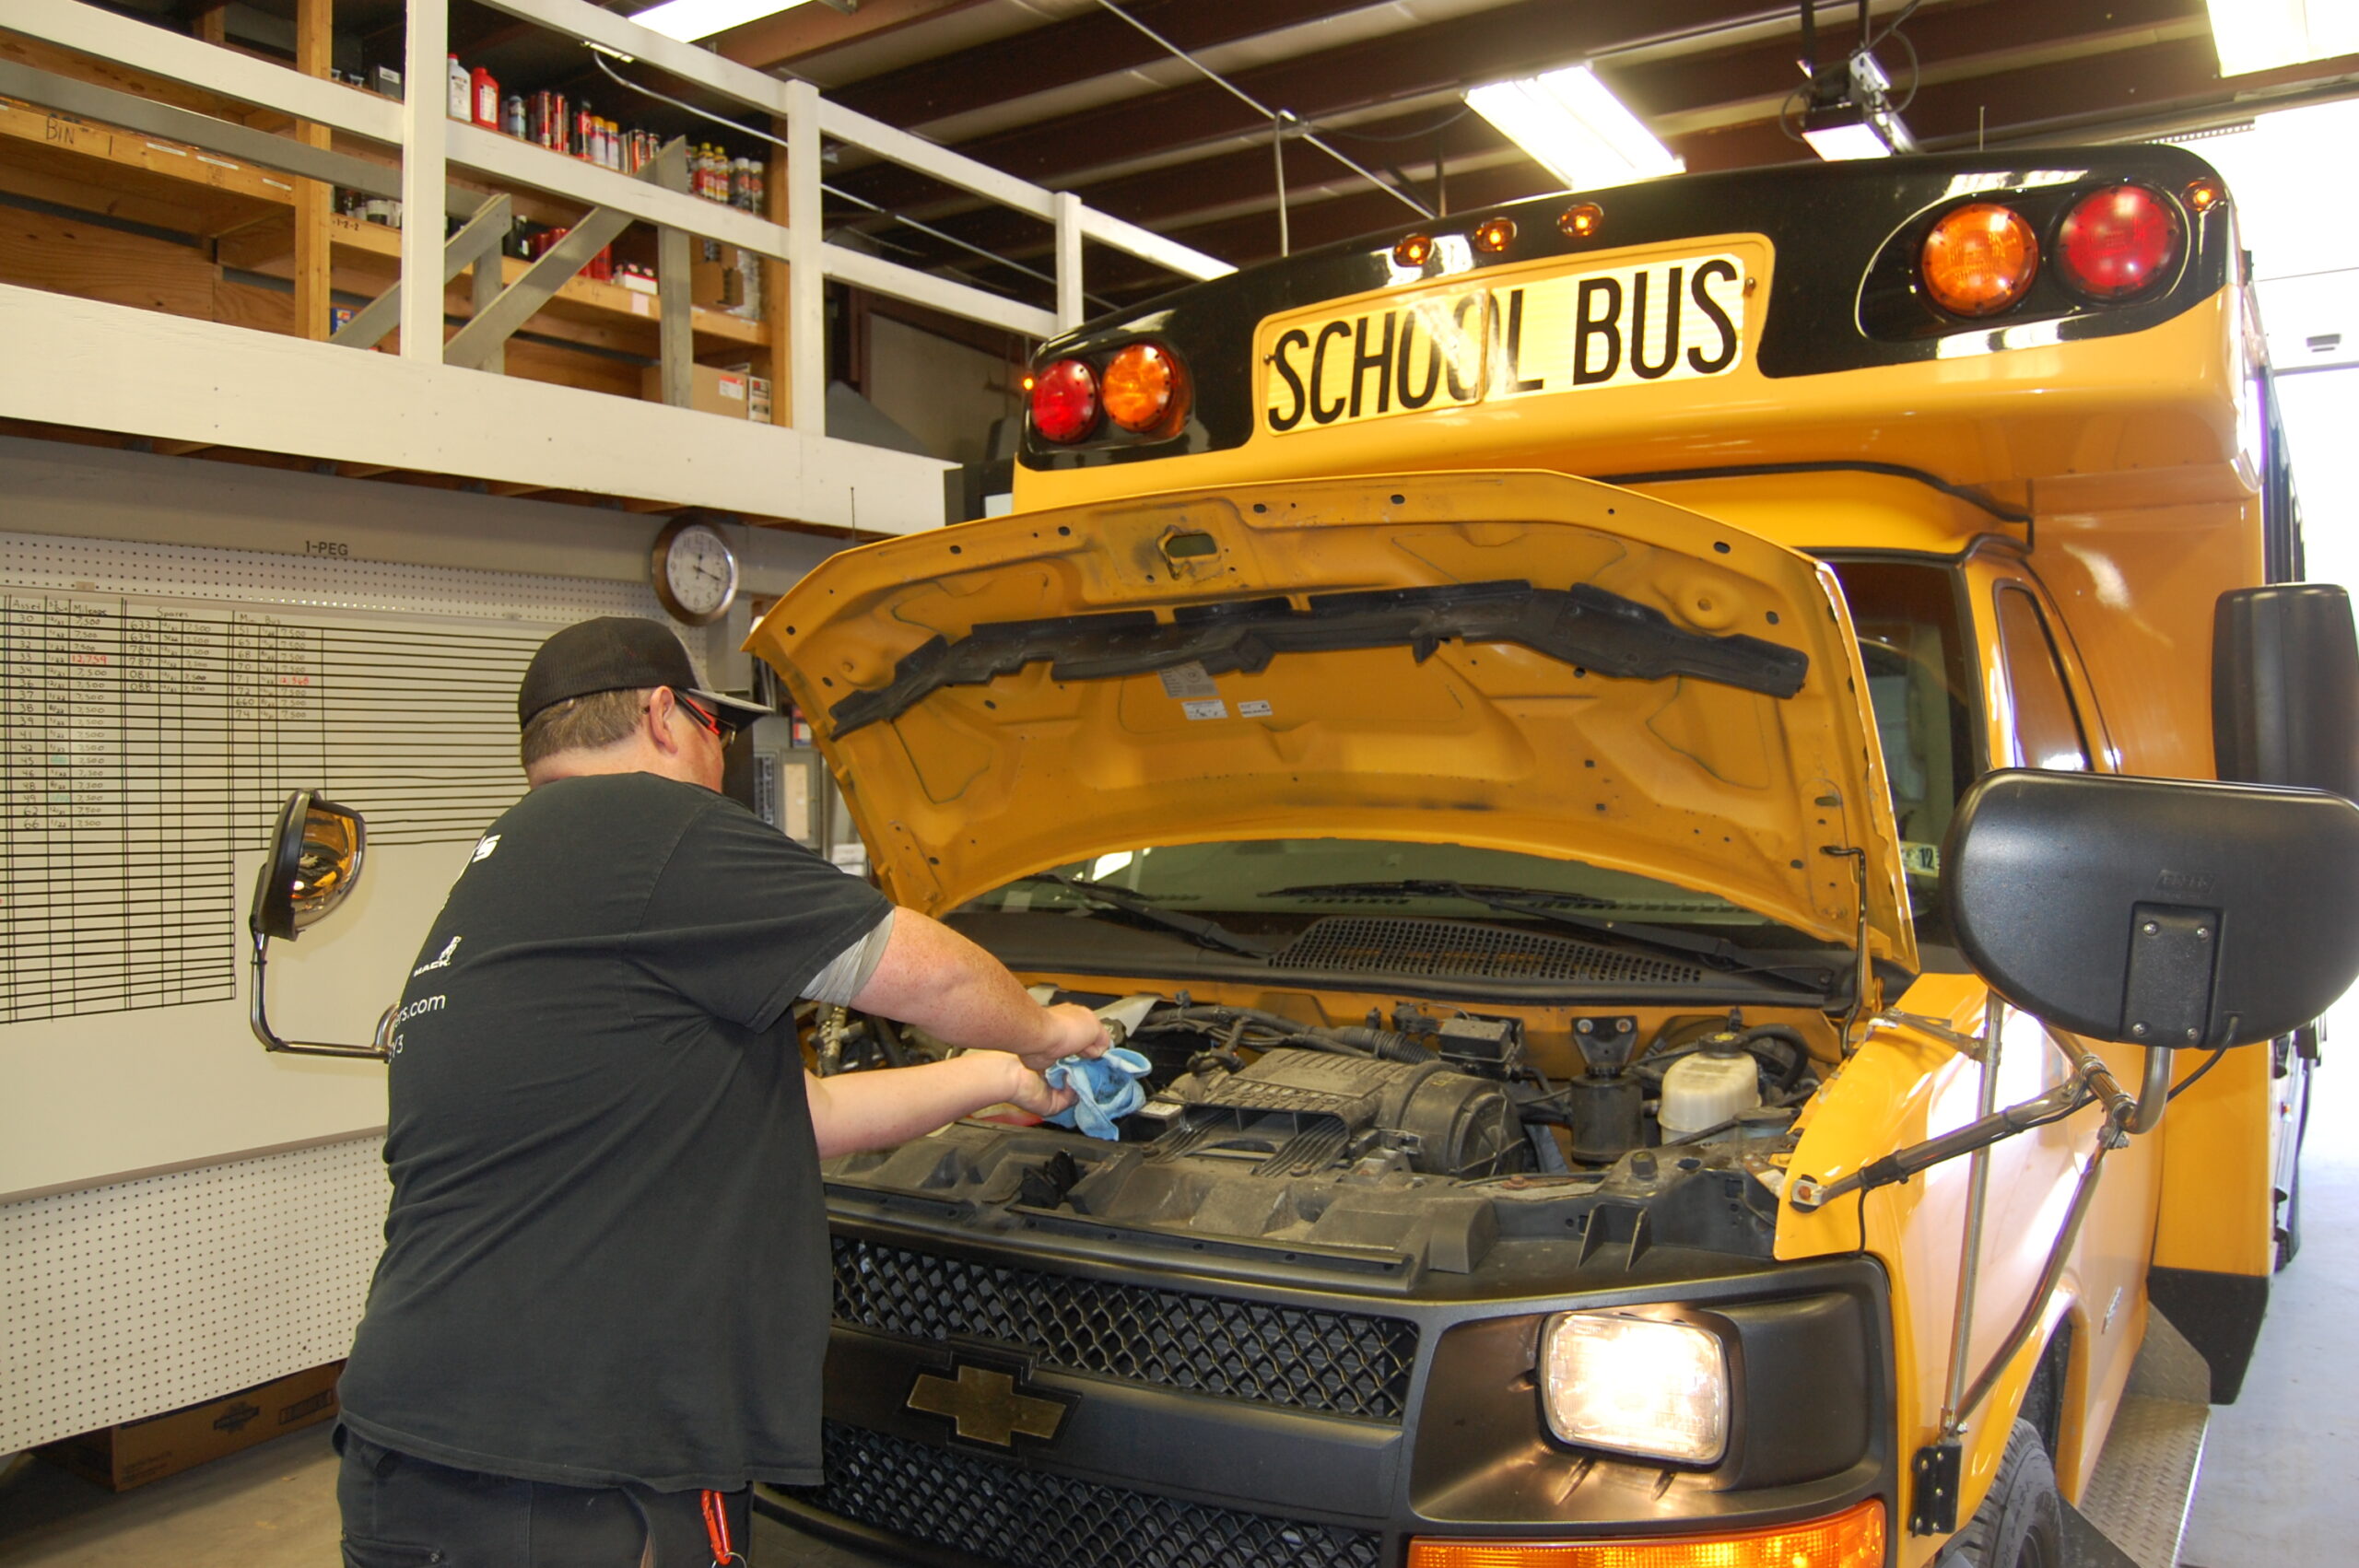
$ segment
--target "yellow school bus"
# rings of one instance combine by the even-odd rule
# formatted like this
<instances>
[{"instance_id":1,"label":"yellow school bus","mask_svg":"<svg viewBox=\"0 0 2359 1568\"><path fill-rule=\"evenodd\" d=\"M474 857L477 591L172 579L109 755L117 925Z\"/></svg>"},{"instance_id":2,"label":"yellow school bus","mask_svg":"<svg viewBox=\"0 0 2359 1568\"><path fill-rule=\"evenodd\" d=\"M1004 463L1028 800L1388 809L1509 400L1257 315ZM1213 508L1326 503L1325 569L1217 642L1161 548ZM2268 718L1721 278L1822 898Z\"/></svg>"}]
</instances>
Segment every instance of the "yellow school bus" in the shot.
<instances>
[{"instance_id":1,"label":"yellow school bus","mask_svg":"<svg viewBox=\"0 0 2359 1568\"><path fill-rule=\"evenodd\" d=\"M2229 191L2190 153L2143 146L1718 173L1519 204L1274 262L1089 324L1040 350L1011 514L835 556L782 600L751 638L814 722L885 888L1119 1026L1140 1078L1076 1129L980 1120L828 1167L837 1287L825 1483L769 1500L805 1526L899 1552L1052 1568L1123 1564L1813 1568L2172 1560L2206 1401L2235 1398L2294 1219L2295 1153L2319 1013L2359 964L2336 886L2354 780L2352 630L2341 591L2302 584L2299 534ZM826 1070L860 1071L937 1047L881 1020L815 1020ZM2122 1506L2130 1481L2180 1506Z\"/></svg>"}]
</instances>

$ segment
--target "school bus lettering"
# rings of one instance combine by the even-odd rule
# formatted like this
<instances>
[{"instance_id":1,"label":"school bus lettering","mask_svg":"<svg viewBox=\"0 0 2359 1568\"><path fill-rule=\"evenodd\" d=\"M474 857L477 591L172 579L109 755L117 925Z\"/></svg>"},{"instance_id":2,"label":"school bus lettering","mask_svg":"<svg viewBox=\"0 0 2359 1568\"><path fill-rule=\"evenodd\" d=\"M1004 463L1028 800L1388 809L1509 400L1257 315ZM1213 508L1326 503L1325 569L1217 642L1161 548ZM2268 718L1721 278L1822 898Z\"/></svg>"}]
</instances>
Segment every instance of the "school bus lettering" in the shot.
<instances>
[{"instance_id":1,"label":"school bus lettering","mask_svg":"<svg viewBox=\"0 0 2359 1568\"><path fill-rule=\"evenodd\" d=\"M1712 322L1719 333L1720 346L1708 358L1697 346L1687 349L1688 362L1698 374L1716 374L1732 365L1740 347L1737 325L1706 284L1715 280L1734 286L1741 282L1737 267L1725 258L1717 258L1700 264L1696 273L1694 298L1698 310ZM1741 293L1732 297L1741 300Z\"/></svg>"},{"instance_id":2,"label":"school bus lettering","mask_svg":"<svg viewBox=\"0 0 2359 1568\"><path fill-rule=\"evenodd\" d=\"M1285 412L1273 407L1267 413L1271 427L1278 431L1289 430L1299 423L1307 407L1307 392L1300 374L1290 360L1290 354L1309 348L1310 340L1306 333L1296 328L1280 334L1272 356L1272 364L1278 378L1285 383L1292 401Z\"/></svg>"},{"instance_id":3,"label":"school bus lettering","mask_svg":"<svg viewBox=\"0 0 2359 1568\"><path fill-rule=\"evenodd\" d=\"M1264 324L1262 425L1273 434L1342 426L1375 418L1598 387L1636 385L1726 373L1739 363L1743 350L1743 267L1731 256L1709 256L1532 278L1494 287L1454 287L1391 300L1379 309L1282 318Z\"/></svg>"}]
</instances>

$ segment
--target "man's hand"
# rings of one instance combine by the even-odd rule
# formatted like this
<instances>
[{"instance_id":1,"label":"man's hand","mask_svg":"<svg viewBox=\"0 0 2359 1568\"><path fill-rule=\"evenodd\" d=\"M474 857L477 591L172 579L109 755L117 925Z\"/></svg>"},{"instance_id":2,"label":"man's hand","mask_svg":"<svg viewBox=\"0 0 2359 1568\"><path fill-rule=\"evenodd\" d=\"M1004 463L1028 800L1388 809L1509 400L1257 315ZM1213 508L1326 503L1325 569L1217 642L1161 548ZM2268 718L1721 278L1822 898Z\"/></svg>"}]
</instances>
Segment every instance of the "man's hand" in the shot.
<instances>
[{"instance_id":1,"label":"man's hand","mask_svg":"<svg viewBox=\"0 0 2359 1568\"><path fill-rule=\"evenodd\" d=\"M1111 1046L1110 1036L1105 1024L1090 1010L1076 1003L1062 1003L1042 1009L1041 1019L1045 1039L1039 1044L1014 1053L1034 1073L1043 1072L1057 1061L1070 1056L1099 1057ZM1070 1092L1056 1092L1068 1094L1064 1103L1071 1104Z\"/></svg>"},{"instance_id":2,"label":"man's hand","mask_svg":"<svg viewBox=\"0 0 2359 1568\"><path fill-rule=\"evenodd\" d=\"M1077 1094L1070 1088L1060 1089L1050 1087L1040 1072L1016 1063L1014 1076L1015 1082L1005 1097L1009 1104L1045 1119L1071 1107L1077 1101Z\"/></svg>"}]
</instances>

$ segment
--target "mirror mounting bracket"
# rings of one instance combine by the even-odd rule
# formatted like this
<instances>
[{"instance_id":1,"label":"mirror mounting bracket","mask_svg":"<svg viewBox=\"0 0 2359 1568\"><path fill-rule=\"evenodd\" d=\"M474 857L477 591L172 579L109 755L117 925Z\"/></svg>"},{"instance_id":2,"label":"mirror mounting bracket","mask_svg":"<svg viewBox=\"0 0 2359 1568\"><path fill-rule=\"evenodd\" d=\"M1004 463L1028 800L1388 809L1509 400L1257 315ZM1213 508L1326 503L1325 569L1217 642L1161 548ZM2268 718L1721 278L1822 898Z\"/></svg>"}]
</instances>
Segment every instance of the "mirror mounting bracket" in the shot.
<instances>
[{"instance_id":1,"label":"mirror mounting bracket","mask_svg":"<svg viewBox=\"0 0 2359 1568\"><path fill-rule=\"evenodd\" d=\"M250 1020L252 1032L267 1052L324 1056L389 1061L390 1052L381 1042L360 1046L284 1040L273 1031L267 1020L264 998L264 978L268 936L259 930L252 933Z\"/></svg>"}]
</instances>

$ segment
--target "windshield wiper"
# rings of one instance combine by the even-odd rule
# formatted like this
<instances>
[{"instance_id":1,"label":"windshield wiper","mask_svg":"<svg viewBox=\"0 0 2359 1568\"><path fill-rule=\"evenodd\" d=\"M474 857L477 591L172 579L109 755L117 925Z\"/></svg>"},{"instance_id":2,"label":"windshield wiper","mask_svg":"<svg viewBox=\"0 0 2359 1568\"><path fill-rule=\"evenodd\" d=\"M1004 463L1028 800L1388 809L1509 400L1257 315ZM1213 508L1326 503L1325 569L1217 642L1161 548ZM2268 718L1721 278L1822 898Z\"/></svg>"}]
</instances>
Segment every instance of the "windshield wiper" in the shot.
<instances>
[{"instance_id":1,"label":"windshield wiper","mask_svg":"<svg viewBox=\"0 0 2359 1568\"><path fill-rule=\"evenodd\" d=\"M1266 959L1278 950L1203 918L1161 907L1149 896L1133 890L1051 872L1040 872L1015 879L1019 883L1045 883L1069 890L1085 898L1128 914L1148 924L1191 937L1201 945L1222 949L1249 957Z\"/></svg>"},{"instance_id":2,"label":"windshield wiper","mask_svg":"<svg viewBox=\"0 0 2359 1568\"><path fill-rule=\"evenodd\" d=\"M1413 896L1449 896L1533 918L1555 926L1585 933L1621 939L1660 950L1687 954L1719 969L1762 974L1825 988L1832 982L1835 966L1824 959L1769 963L1722 939L1646 923L1613 919L1575 910L1599 907L1601 901L1587 895L1549 890L1464 883L1447 879L1413 879L1299 885L1262 891L1260 897L1391 894Z\"/></svg>"}]
</instances>

